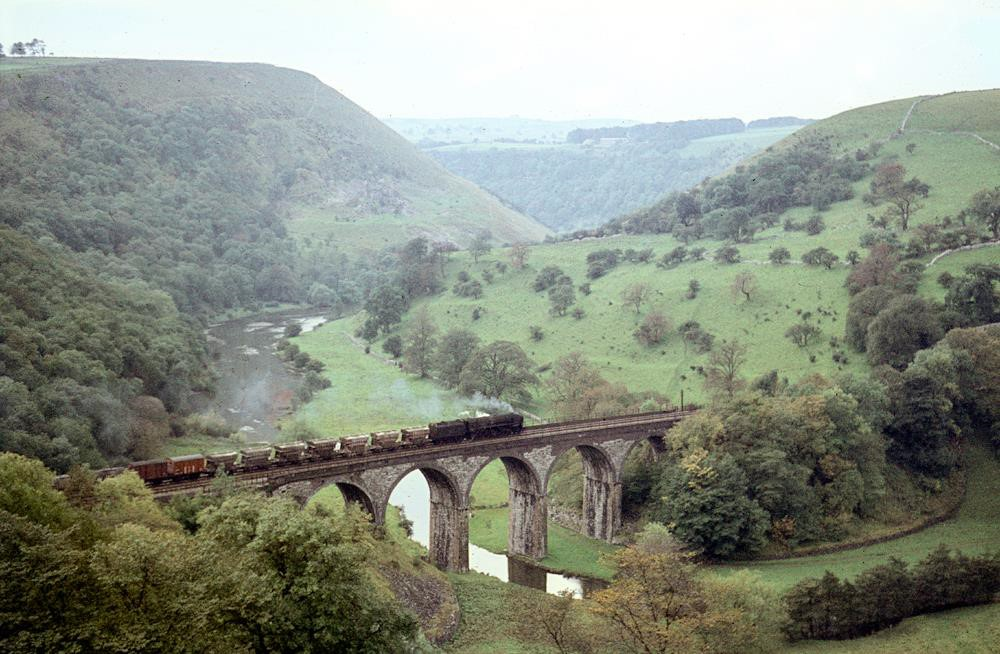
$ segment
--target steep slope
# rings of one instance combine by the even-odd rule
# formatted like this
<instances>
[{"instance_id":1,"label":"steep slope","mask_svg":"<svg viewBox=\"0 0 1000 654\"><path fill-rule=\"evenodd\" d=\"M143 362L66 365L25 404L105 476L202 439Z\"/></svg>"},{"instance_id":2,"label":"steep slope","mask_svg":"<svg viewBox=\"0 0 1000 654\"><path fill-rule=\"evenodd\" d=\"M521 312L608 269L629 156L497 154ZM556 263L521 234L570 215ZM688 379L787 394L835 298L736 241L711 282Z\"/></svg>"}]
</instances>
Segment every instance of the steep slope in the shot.
<instances>
[{"instance_id":1,"label":"steep slope","mask_svg":"<svg viewBox=\"0 0 1000 654\"><path fill-rule=\"evenodd\" d=\"M323 281L295 268L300 252L286 234L290 230L325 236L324 241L350 253L365 247L380 248L419 234L464 244L477 230L489 229L497 241L538 240L548 230L507 208L469 182L456 178L348 99L304 73L264 65L116 60L20 61L0 64L0 205L4 222L34 235L47 234L76 251L96 250L114 256L123 276L141 276L168 290L184 309L214 309L261 300L302 299L311 282Z\"/></svg>"},{"instance_id":2,"label":"steep slope","mask_svg":"<svg viewBox=\"0 0 1000 654\"><path fill-rule=\"evenodd\" d=\"M131 456L140 458L152 454L169 431L166 412L184 409L193 391L210 383L205 367L206 355L199 330L178 313L170 297L138 280L95 279L91 270L70 260L51 242L44 247L6 227L0 226L0 448L36 457L57 471L64 471L73 463L84 462L96 467Z\"/></svg>"}]
</instances>

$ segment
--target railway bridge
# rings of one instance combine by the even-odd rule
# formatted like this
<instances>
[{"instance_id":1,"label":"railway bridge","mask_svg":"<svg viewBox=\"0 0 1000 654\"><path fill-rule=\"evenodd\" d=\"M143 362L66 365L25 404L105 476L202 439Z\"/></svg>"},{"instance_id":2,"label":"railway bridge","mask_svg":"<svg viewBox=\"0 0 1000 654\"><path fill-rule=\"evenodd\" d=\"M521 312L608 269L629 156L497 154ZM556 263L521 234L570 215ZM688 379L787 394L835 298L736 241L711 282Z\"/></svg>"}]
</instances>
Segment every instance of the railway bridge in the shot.
<instances>
[{"instance_id":1,"label":"railway bridge","mask_svg":"<svg viewBox=\"0 0 1000 654\"><path fill-rule=\"evenodd\" d=\"M491 461L499 458L505 467L509 481L508 553L539 559L547 552L547 486L554 462L562 453L575 448L582 456L585 477L583 507L586 536L610 541L621 524L621 484L624 462L629 453L639 442L648 441L656 454L664 449L663 434L692 411L669 411L530 426L516 434L396 449L328 460L306 460L258 471L233 473L237 487L256 487L273 494L288 494L303 502L324 487L335 483L347 501L360 505L378 526L384 523L391 493L402 478L417 469L424 475L430 490L430 560L444 570L466 571L468 567L470 492L476 476ZM211 481L204 478L196 480L170 481L153 487L154 494L160 498L203 490Z\"/></svg>"}]
</instances>

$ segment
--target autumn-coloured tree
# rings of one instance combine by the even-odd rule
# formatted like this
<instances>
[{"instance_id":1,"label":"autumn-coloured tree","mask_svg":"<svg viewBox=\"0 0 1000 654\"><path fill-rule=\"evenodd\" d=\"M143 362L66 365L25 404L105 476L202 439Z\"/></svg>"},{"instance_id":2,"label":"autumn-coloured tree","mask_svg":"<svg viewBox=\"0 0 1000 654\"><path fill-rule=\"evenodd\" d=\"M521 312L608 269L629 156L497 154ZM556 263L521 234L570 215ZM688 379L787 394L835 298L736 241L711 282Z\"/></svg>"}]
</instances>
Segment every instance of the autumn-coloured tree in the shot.
<instances>
[{"instance_id":1,"label":"autumn-coloured tree","mask_svg":"<svg viewBox=\"0 0 1000 654\"><path fill-rule=\"evenodd\" d=\"M846 284L849 292L853 295L869 287L883 285L895 285L899 280L899 274L896 269L900 260L893 247L884 243L878 243L871 248L868 256L857 264L848 276Z\"/></svg>"},{"instance_id":2,"label":"autumn-coloured tree","mask_svg":"<svg viewBox=\"0 0 1000 654\"><path fill-rule=\"evenodd\" d=\"M671 321L661 312L657 311L653 311L646 316L641 324L635 332L635 337L642 343L648 346L655 345L661 343L667 334L672 328Z\"/></svg>"}]
</instances>

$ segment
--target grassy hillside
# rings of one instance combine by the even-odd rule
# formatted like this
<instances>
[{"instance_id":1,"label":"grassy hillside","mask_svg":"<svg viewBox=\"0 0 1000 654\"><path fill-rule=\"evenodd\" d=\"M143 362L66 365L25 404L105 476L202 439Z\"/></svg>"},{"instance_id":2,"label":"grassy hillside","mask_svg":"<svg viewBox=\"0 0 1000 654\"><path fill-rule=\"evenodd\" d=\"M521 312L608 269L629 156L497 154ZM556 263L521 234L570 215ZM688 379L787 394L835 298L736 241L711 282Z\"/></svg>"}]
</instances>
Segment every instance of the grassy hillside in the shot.
<instances>
[{"instance_id":1,"label":"grassy hillside","mask_svg":"<svg viewBox=\"0 0 1000 654\"><path fill-rule=\"evenodd\" d=\"M681 388L692 401L702 397L701 379L693 368L704 364L707 356L686 348L675 332L660 346L648 348L631 337L638 323L650 310L662 310L676 325L694 319L719 339L740 340L750 346L744 373L748 378L774 369L793 380L813 372L860 371L867 369L862 356L848 351L848 364L833 362L831 337L842 338L848 298L843 284L848 268L843 260L850 249L862 251L858 238L870 228L866 215L879 212L861 201L871 179L870 175L853 184L854 199L835 203L821 214L827 228L819 235L784 231L780 224L758 232L750 243L737 244L743 261L733 265L689 260L668 270L647 264L623 263L598 280L586 279L587 253L606 248L631 249L653 248L654 259L682 244L670 235L632 235L547 244L531 248L527 268L495 275L493 284L484 283L481 299L460 298L447 292L417 304L415 308L426 305L442 330L460 326L474 331L485 341L503 338L518 342L541 367L574 350L582 351L609 380L626 383L632 390L656 390L678 402ZM1000 152L964 133L915 131L908 130L883 144L876 162L897 160L932 188L912 221L915 225L958 214L977 190L995 186L1000 178ZM858 109L809 125L773 148L782 149L811 134L830 137L837 151L848 153L893 134L916 99L906 99ZM928 111L932 119L942 102L955 118L954 129L970 124L989 129L991 118L1000 130L1000 91L983 91L927 99L916 106L907 125L919 125ZM582 319L550 316L546 294L533 292L530 284L542 267L558 265L578 286L590 280L592 292L588 297L577 291L575 304L586 313ZM783 333L809 311L823 334L805 349L797 348ZM507 256L498 250L478 263L457 255L449 266L450 287L463 269L476 278ZM654 293L639 315L622 307L621 290L636 282L649 283ZM802 265L802 254L823 245L842 259L832 270ZM760 289L749 301L731 295L730 284L741 271L754 274ZM979 261L1000 259L1000 248L988 248L940 261L927 273L928 277L968 256ZM768 263L769 252L780 245L791 252L791 263L781 266ZM803 222L815 213L813 208L797 207L785 211L780 217ZM714 251L726 243L703 238L688 245ZM697 279L702 287L695 300L684 299L690 279ZM546 335L537 343L530 338L528 325L539 325ZM472 310L478 306L482 317L473 321ZM922 290L937 294L925 279ZM544 397L535 408L545 413ZM955 104L966 108L966 114L956 111ZM996 109L992 116L983 107Z\"/></svg>"}]
</instances>

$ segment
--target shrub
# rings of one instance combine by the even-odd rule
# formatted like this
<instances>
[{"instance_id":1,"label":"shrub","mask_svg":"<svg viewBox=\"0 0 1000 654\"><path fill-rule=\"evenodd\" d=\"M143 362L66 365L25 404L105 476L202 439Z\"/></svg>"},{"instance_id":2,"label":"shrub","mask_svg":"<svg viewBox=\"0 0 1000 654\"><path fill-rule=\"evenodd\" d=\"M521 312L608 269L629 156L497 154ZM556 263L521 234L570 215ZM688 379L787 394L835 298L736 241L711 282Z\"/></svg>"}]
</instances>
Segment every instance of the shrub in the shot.
<instances>
[{"instance_id":1,"label":"shrub","mask_svg":"<svg viewBox=\"0 0 1000 654\"><path fill-rule=\"evenodd\" d=\"M738 263L740 260L740 252L735 246L725 246L716 251L714 259L717 263L732 264Z\"/></svg>"},{"instance_id":2,"label":"shrub","mask_svg":"<svg viewBox=\"0 0 1000 654\"><path fill-rule=\"evenodd\" d=\"M788 263L791 257L789 250L784 247L777 247L768 254L770 262L776 265L782 265Z\"/></svg>"},{"instance_id":3,"label":"shrub","mask_svg":"<svg viewBox=\"0 0 1000 654\"><path fill-rule=\"evenodd\" d=\"M403 346L401 338L396 334L385 339L382 346L382 350L397 360L402 354Z\"/></svg>"},{"instance_id":4,"label":"shrub","mask_svg":"<svg viewBox=\"0 0 1000 654\"><path fill-rule=\"evenodd\" d=\"M958 552L953 556L943 544L912 569L899 559L866 570L852 583L828 572L821 578L804 579L787 592L783 599L788 615L783 631L790 640L817 639L845 639L863 636L893 625L910 616L953 608L989 603L1000 590L1000 556L967 557Z\"/></svg>"},{"instance_id":5,"label":"shrub","mask_svg":"<svg viewBox=\"0 0 1000 654\"><path fill-rule=\"evenodd\" d=\"M544 332L541 326L533 325L529 326L529 330L531 339L536 342L541 341L544 337Z\"/></svg>"}]
</instances>

